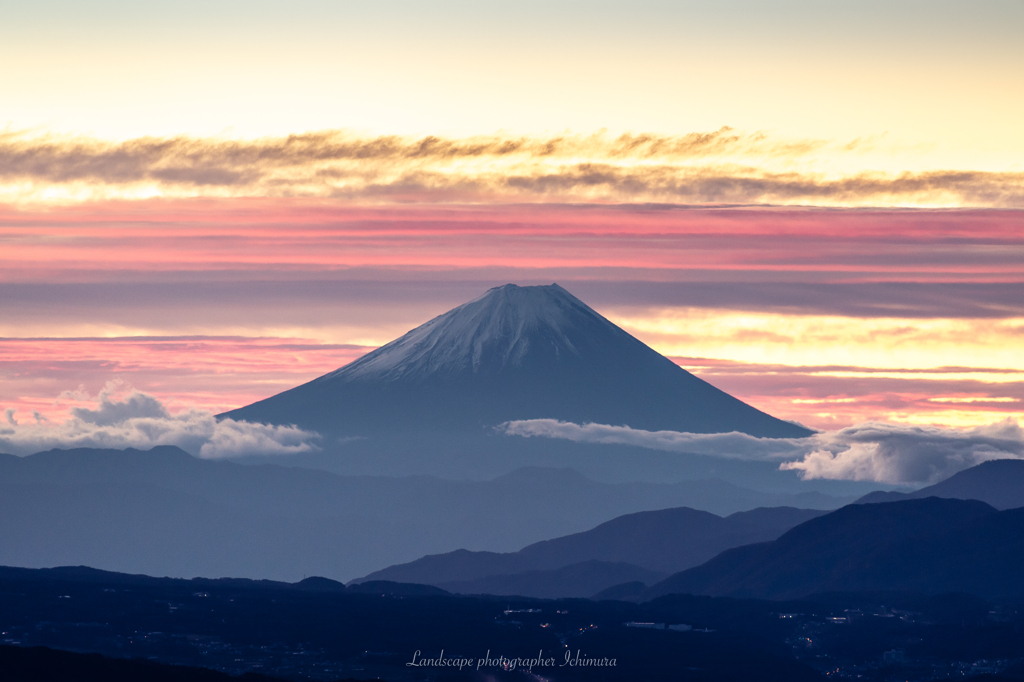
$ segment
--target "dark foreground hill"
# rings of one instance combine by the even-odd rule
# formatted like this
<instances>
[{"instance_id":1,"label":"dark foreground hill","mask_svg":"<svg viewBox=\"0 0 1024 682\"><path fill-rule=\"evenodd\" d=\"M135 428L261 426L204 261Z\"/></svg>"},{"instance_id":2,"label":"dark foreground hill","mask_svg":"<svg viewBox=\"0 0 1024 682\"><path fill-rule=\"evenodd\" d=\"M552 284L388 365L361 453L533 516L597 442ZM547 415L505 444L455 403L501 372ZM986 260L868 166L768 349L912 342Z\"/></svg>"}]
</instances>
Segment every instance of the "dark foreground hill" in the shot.
<instances>
[{"instance_id":1,"label":"dark foreground hill","mask_svg":"<svg viewBox=\"0 0 1024 682\"><path fill-rule=\"evenodd\" d=\"M277 424L293 424L333 436L370 438L383 434L430 432L477 432L514 420L545 419L630 426L639 429L712 433L737 431L763 437L803 437L812 433L805 428L771 417L697 378L619 328L558 285L522 287L510 284L495 289L430 321L348 365L308 383L220 416L241 420Z\"/></svg>"},{"instance_id":2,"label":"dark foreground hill","mask_svg":"<svg viewBox=\"0 0 1024 682\"><path fill-rule=\"evenodd\" d=\"M209 668L236 675L252 670L287 679L382 679L394 682L499 680L509 682L533 679L518 662L513 672L500 659L543 659L549 663L524 665L552 682L676 681L682 668L693 682L745 682L754 678L771 682L810 682L824 679L808 665L795 659L783 640L795 626L772 615L773 605L757 604L707 606L685 602L658 606L578 600L549 601L514 598L475 598L378 591L362 593L335 589L303 589L301 585L239 580L180 580L127 576L80 569L45 571L0 569L0 631L3 637L22 646L43 646ZM652 622L689 623L712 632L687 632L629 627L625 623ZM406 664L442 656L474 660L464 667ZM605 661L602 665L573 663L569 661Z\"/></svg>"},{"instance_id":3,"label":"dark foreground hill","mask_svg":"<svg viewBox=\"0 0 1024 682\"><path fill-rule=\"evenodd\" d=\"M826 508L840 503L823 495L801 497L760 493L717 481L687 481L671 484L601 484L568 469L523 469L489 481L455 481L423 476L398 478L341 476L302 468L201 460L171 446L149 450L54 450L21 458L0 454L0 563L28 566L89 565L135 573L184 576L231 575L295 580L313 574L346 581L382 567L461 547L508 552L537 541L589 529L616 516L632 512L685 505L725 513L762 506L823 502Z\"/></svg>"},{"instance_id":4,"label":"dark foreground hill","mask_svg":"<svg viewBox=\"0 0 1024 682\"><path fill-rule=\"evenodd\" d=\"M569 597L588 596L617 583L635 581L650 582L655 578L700 564L726 549L755 542L773 540L797 524L820 515L823 511L788 508L760 508L723 517L711 513L683 507L624 515L584 532L535 543L513 553L459 551L423 557L413 562L394 566L373 573L360 580L382 579L436 585L450 591L466 593L515 594L540 597Z\"/></svg>"},{"instance_id":5,"label":"dark foreground hill","mask_svg":"<svg viewBox=\"0 0 1024 682\"><path fill-rule=\"evenodd\" d=\"M0 669L4 682L246 682L285 682L280 678L267 676L251 672L238 676L232 676L205 668L163 664L152 661L130 660L106 657L99 654L86 654L52 649L48 647L21 647L0 645Z\"/></svg>"},{"instance_id":6,"label":"dark foreground hill","mask_svg":"<svg viewBox=\"0 0 1024 682\"><path fill-rule=\"evenodd\" d=\"M909 593L833 593L798 602L671 595L643 603L480 597L417 593L415 586L379 585L360 593L319 577L296 583L231 579L180 580L108 573L80 567L48 570L0 568L0 643L22 647L11 655L32 658L32 647L93 652L119 660L99 660L99 664L154 671L155 664L200 667L232 675L254 672L291 680L383 679L393 682L481 682L519 682L539 676L554 682L678 682L811 682L828 678L886 682L958 678L991 669L1007 680L1021 671L1013 662L1024 659L1024 610L1019 602L990 601L962 594L925 595ZM474 660L462 667L407 664L441 656ZM509 660L542 658L553 665L527 664L533 675L506 669ZM606 666L568 664L588 660L615 660ZM902 654L900 663L885 662L886 652ZM154 676L129 678L149 682ZM8 669L0 664L0 680ZM43 673L34 679L55 679Z\"/></svg>"},{"instance_id":7,"label":"dark foreground hill","mask_svg":"<svg viewBox=\"0 0 1024 682\"><path fill-rule=\"evenodd\" d=\"M964 592L985 597L1024 596L1020 567L1024 562L1024 509L998 511L981 501L928 498L887 503L850 505L797 526L773 542L745 546L729 550L702 565L676 574L641 593L647 599L670 593L680 593L784 599L831 591L915 591L927 593Z\"/></svg>"},{"instance_id":8,"label":"dark foreground hill","mask_svg":"<svg viewBox=\"0 0 1024 682\"><path fill-rule=\"evenodd\" d=\"M1024 460L1002 459L985 462L960 472L941 482L910 493L876 491L858 499L859 503L887 502L910 499L920 499L931 497L980 500L1000 510L1024 507Z\"/></svg>"}]
</instances>

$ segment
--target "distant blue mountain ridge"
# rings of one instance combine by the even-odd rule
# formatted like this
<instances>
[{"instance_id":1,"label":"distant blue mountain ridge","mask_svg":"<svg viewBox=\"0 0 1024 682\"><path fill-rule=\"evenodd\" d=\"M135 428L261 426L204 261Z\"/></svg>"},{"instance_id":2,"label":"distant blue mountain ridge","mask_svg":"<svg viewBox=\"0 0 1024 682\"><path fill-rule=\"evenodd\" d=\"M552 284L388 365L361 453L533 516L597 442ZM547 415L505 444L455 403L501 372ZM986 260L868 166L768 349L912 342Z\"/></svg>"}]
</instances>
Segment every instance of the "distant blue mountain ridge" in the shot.
<instances>
[{"instance_id":1,"label":"distant blue mountain ridge","mask_svg":"<svg viewBox=\"0 0 1024 682\"><path fill-rule=\"evenodd\" d=\"M310 469L198 459L171 445L148 450L54 450L23 457L0 455L0 565L29 566L86 565L123 572L184 577L203 575L297 580L309 574L347 581L387 566L463 547L500 552L514 551L535 542L586 530L625 513L686 505L724 514L765 506L838 507L846 500L810 492L797 495L760 492L712 479L663 483L599 483L569 469L524 468L485 481L451 480L427 476L343 476Z\"/></svg>"}]
</instances>

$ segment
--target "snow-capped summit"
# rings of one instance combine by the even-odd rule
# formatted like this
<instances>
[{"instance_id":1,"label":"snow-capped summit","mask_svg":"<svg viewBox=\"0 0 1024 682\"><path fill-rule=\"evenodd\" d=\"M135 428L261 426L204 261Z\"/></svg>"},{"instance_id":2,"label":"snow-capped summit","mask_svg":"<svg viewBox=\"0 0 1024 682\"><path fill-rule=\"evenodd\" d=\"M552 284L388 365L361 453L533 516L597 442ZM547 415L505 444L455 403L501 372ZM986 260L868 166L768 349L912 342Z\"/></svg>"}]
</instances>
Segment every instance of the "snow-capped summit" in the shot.
<instances>
[{"instance_id":1,"label":"snow-capped summit","mask_svg":"<svg viewBox=\"0 0 1024 682\"><path fill-rule=\"evenodd\" d=\"M581 349L594 334L629 336L558 285L520 287L513 283L488 290L485 294L434 319L348 365L323 377L319 381L367 379L385 381L410 381L425 380L432 375L453 377L463 373L480 374L497 374L532 365L563 362L582 359Z\"/></svg>"},{"instance_id":2,"label":"snow-capped summit","mask_svg":"<svg viewBox=\"0 0 1024 682\"><path fill-rule=\"evenodd\" d=\"M225 414L233 419L297 425L331 435L358 436L419 432L481 433L488 428L512 420L548 418L581 423L624 425L647 430L670 430L703 433L738 431L760 436L797 437L808 435L807 430L764 414L692 375L619 328L558 285L522 287L510 284L488 290L485 294L434 319L344 367L291 390Z\"/></svg>"}]
</instances>

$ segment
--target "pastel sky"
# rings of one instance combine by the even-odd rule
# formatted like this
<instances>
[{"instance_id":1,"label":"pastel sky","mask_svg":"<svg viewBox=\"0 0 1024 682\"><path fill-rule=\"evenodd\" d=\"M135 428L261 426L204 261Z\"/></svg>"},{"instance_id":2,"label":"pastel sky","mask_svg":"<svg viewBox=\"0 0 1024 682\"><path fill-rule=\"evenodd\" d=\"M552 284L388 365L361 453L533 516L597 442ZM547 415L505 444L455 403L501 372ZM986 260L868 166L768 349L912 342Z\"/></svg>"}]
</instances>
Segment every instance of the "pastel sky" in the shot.
<instances>
[{"instance_id":1,"label":"pastel sky","mask_svg":"<svg viewBox=\"0 0 1024 682\"><path fill-rule=\"evenodd\" d=\"M0 405L12 420L60 420L107 388L144 390L174 407L219 411L251 402L327 372L497 284L557 282L618 324L706 380L774 415L828 430L873 420L967 428L1024 416L1024 46L1024 4L1016 0L964 2L658 2L110 2L3 3L0 46L0 207Z\"/></svg>"}]
</instances>

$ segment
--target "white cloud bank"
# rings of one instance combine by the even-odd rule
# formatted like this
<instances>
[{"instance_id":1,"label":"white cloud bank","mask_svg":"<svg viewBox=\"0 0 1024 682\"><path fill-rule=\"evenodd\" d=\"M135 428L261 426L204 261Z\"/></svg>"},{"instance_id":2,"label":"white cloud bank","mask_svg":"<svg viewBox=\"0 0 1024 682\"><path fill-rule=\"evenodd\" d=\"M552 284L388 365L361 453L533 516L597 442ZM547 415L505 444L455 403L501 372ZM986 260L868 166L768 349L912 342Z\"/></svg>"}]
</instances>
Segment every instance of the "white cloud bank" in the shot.
<instances>
[{"instance_id":1,"label":"white cloud bank","mask_svg":"<svg viewBox=\"0 0 1024 682\"><path fill-rule=\"evenodd\" d=\"M513 436L559 438L579 442L629 445L653 449L746 459L781 460L780 470L797 470L802 478L871 481L893 484L925 484L937 482L959 471L991 459L1024 458L1024 430L1014 421L1009 419L989 425L965 430L871 422L797 439L760 438L737 432L718 434L699 434L670 431L649 431L599 424L576 424L547 419L508 422L499 427L500 431Z\"/></svg>"},{"instance_id":2,"label":"white cloud bank","mask_svg":"<svg viewBox=\"0 0 1024 682\"><path fill-rule=\"evenodd\" d=\"M1024 458L1024 431L1013 419L964 430L870 422L797 439L759 438L741 433L703 434L669 431L646 431L623 426L566 423L548 418L504 423L498 429L511 436L559 438L579 442L628 445L659 450L748 459L780 461L780 470L797 470L802 478L871 481L894 484L930 484L989 459ZM54 448L94 447L99 448L148 448L158 445L175 445L202 458L219 458L252 455L287 455L317 450L318 434L293 427L217 419L209 412L191 409L171 414L165 405L152 396L134 390L121 399L114 397L116 386L99 393L94 408L74 407L68 420L54 424L33 409L33 420L19 419L15 409L5 409L0 428L0 451L21 456ZM80 401L89 398L80 391L63 395Z\"/></svg>"},{"instance_id":3,"label":"white cloud bank","mask_svg":"<svg viewBox=\"0 0 1024 682\"><path fill-rule=\"evenodd\" d=\"M204 458L219 458L249 455L288 455L319 449L313 442L319 438L318 434L290 426L279 426L224 419L219 421L209 412L191 409L173 414L156 398L137 391L120 400L113 398L109 390L99 395L95 409L76 407L71 409L71 418L60 424L52 423L37 413L33 422L19 421L13 409L5 410L5 424L0 424L0 451L21 456L55 448L89 447L122 449L129 447L146 449L159 445L175 445L192 454Z\"/></svg>"}]
</instances>

